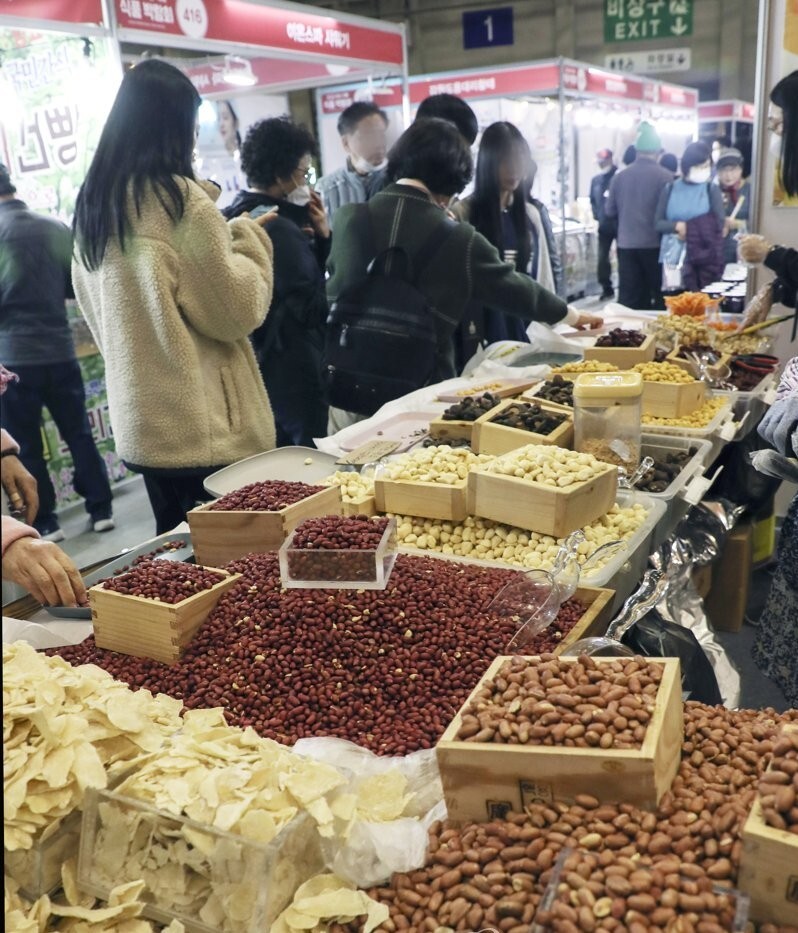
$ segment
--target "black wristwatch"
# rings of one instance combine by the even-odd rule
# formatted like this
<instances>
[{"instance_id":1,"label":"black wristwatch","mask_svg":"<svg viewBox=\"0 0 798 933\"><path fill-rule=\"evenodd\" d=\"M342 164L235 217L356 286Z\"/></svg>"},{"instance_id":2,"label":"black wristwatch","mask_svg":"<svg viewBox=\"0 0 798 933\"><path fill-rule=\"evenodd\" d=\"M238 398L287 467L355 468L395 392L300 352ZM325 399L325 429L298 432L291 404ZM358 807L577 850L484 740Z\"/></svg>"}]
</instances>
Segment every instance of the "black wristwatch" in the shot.
<instances>
[{"instance_id":1,"label":"black wristwatch","mask_svg":"<svg viewBox=\"0 0 798 933\"><path fill-rule=\"evenodd\" d=\"M19 452L12 449L7 449L7 450L0 452L0 458L4 458L10 456L19 456Z\"/></svg>"}]
</instances>

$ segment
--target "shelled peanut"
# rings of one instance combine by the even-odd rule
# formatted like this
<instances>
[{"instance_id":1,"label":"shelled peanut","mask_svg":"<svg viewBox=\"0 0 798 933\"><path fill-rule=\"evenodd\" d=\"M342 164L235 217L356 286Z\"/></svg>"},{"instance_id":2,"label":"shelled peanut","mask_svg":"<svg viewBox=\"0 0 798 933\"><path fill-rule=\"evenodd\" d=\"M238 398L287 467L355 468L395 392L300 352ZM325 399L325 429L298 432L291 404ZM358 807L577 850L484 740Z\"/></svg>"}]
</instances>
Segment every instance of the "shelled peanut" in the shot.
<instances>
[{"instance_id":1,"label":"shelled peanut","mask_svg":"<svg viewBox=\"0 0 798 933\"><path fill-rule=\"evenodd\" d=\"M643 414L642 423L645 425L679 427L694 429L699 429L708 425L728 403L724 397L710 397L700 406L692 412L679 418L668 418Z\"/></svg>"},{"instance_id":2,"label":"shelled peanut","mask_svg":"<svg viewBox=\"0 0 798 933\"><path fill-rule=\"evenodd\" d=\"M500 474L559 488L567 488L576 484L589 481L607 472L607 465L588 453L581 453L547 445L526 445L494 459L483 468L484 472Z\"/></svg>"},{"instance_id":3,"label":"shelled peanut","mask_svg":"<svg viewBox=\"0 0 798 933\"><path fill-rule=\"evenodd\" d=\"M400 482L414 482L435 483L445 485L462 485L467 480L469 472L476 467L489 463L493 458L489 456L475 454L468 449L454 448L448 445L444 445L436 447L422 448L402 456L386 464L377 477Z\"/></svg>"},{"instance_id":4,"label":"shelled peanut","mask_svg":"<svg viewBox=\"0 0 798 933\"><path fill-rule=\"evenodd\" d=\"M776 741L773 751L773 756L769 770L763 775L758 789L765 820L772 827L798 835L798 729L786 731Z\"/></svg>"},{"instance_id":5,"label":"shelled peanut","mask_svg":"<svg viewBox=\"0 0 798 933\"><path fill-rule=\"evenodd\" d=\"M569 362L551 369L553 374L572 374L591 373L614 372L620 371L617 365L596 360L582 360Z\"/></svg>"},{"instance_id":6,"label":"shelled peanut","mask_svg":"<svg viewBox=\"0 0 798 933\"><path fill-rule=\"evenodd\" d=\"M638 363L633 367L634 371L641 373L643 380L647 382L688 384L696 381L693 375L675 364L670 362L652 362Z\"/></svg>"},{"instance_id":7,"label":"shelled peanut","mask_svg":"<svg viewBox=\"0 0 798 933\"><path fill-rule=\"evenodd\" d=\"M717 889L715 881L696 865L683 865L676 856L653 865L651 858L604 857L591 852L577 851L567 855L547 897L547 904L537 913L536 924L541 928L554 933L623 929L635 931L679 931L698 930L702 933L721 933L734 930L738 894Z\"/></svg>"},{"instance_id":8,"label":"shelled peanut","mask_svg":"<svg viewBox=\"0 0 798 933\"><path fill-rule=\"evenodd\" d=\"M520 657L505 662L494 677L485 681L462 714L457 739L465 742L522 745L542 745L610 749L641 747L656 703L657 691L662 678L662 666L639 657L604 661L600 665L585 655L573 660L544 655L532 660Z\"/></svg>"},{"instance_id":9,"label":"shelled peanut","mask_svg":"<svg viewBox=\"0 0 798 933\"><path fill-rule=\"evenodd\" d=\"M300 482L270 480L252 483L224 495L210 504L209 509L213 511L278 511L321 491L324 487L310 485Z\"/></svg>"},{"instance_id":10,"label":"shelled peanut","mask_svg":"<svg viewBox=\"0 0 798 933\"><path fill-rule=\"evenodd\" d=\"M709 330L703 318L697 319L685 316L669 315L660 315L655 319L654 326L658 336L668 336L675 335L678 344L693 343L707 343L709 339Z\"/></svg>"},{"instance_id":11,"label":"shelled peanut","mask_svg":"<svg viewBox=\"0 0 798 933\"><path fill-rule=\"evenodd\" d=\"M210 589L224 579L225 575L217 570L209 569L180 561L152 560L141 562L124 573L107 579L101 584L104 590L170 604L176 604L196 594Z\"/></svg>"},{"instance_id":12,"label":"shelled peanut","mask_svg":"<svg viewBox=\"0 0 798 933\"><path fill-rule=\"evenodd\" d=\"M350 503L359 502L374 495L374 484L373 475L365 476L353 471L337 471L324 479L321 484L326 487L333 486L339 486L341 491L341 498L344 503Z\"/></svg>"},{"instance_id":13,"label":"shelled peanut","mask_svg":"<svg viewBox=\"0 0 798 933\"><path fill-rule=\"evenodd\" d=\"M564 538L559 539L480 518L469 517L460 523L431 520L409 516L397 516L397 539L400 545L445 554L489 561L493 560L528 569L551 570ZM582 529L587 539L578 546L578 561L583 564L597 548L612 541L630 538L645 521L648 513L643 504L635 503L628 506L615 505L606 515ZM596 561L596 568L603 566L608 559Z\"/></svg>"}]
</instances>

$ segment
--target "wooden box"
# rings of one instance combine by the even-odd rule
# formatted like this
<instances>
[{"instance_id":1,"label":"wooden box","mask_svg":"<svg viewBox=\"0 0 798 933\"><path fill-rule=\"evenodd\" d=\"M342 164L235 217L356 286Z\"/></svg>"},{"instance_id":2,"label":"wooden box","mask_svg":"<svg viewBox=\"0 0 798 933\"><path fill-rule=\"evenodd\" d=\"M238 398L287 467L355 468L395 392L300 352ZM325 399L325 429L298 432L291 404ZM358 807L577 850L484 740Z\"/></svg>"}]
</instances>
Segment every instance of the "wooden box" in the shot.
<instances>
[{"instance_id":1,"label":"wooden box","mask_svg":"<svg viewBox=\"0 0 798 933\"><path fill-rule=\"evenodd\" d=\"M584 359L610 363L616 365L622 370L630 369L640 363L653 361L656 351L656 336L650 333L639 347L600 347L596 346L584 348Z\"/></svg>"},{"instance_id":2,"label":"wooden box","mask_svg":"<svg viewBox=\"0 0 798 933\"><path fill-rule=\"evenodd\" d=\"M523 479L481 470L471 471L468 482L468 510L471 514L560 539L594 521L609 511L616 502L618 472L615 466L607 464L603 472L593 479L565 488L559 488Z\"/></svg>"},{"instance_id":3,"label":"wooden box","mask_svg":"<svg viewBox=\"0 0 798 933\"><path fill-rule=\"evenodd\" d=\"M274 512L256 511L219 511L210 509L211 503L207 503L188 512L187 516L197 563L209 566L219 566L250 553L277 552L290 532L305 519L320 516L342 514L341 492L339 486L331 486L311 495L290 506Z\"/></svg>"},{"instance_id":4,"label":"wooden box","mask_svg":"<svg viewBox=\"0 0 798 933\"><path fill-rule=\"evenodd\" d=\"M360 515L373 516L377 514L376 500L374 496L370 495L352 502L346 501L342 501L342 515L347 516L355 516Z\"/></svg>"},{"instance_id":5,"label":"wooden box","mask_svg":"<svg viewBox=\"0 0 798 933\"><path fill-rule=\"evenodd\" d=\"M672 363L695 377L695 371L692 363L688 360L679 356L680 347L667 354L666 361ZM724 366L730 365L732 359L731 355L723 353L719 358L717 362L708 367L709 371L712 372Z\"/></svg>"},{"instance_id":6,"label":"wooden box","mask_svg":"<svg viewBox=\"0 0 798 933\"><path fill-rule=\"evenodd\" d=\"M429 432L430 436L443 441L464 440L471 444L475 421L455 420L448 420L441 418L436 418L431 421L429 425Z\"/></svg>"},{"instance_id":7,"label":"wooden box","mask_svg":"<svg viewBox=\"0 0 798 933\"><path fill-rule=\"evenodd\" d=\"M615 595L615 591L611 589L600 588L585 586L579 586L573 596L586 607L585 613L571 630L563 639L554 651L556 655L562 654L578 641L588 637L604 635L613 616L613 602Z\"/></svg>"},{"instance_id":8,"label":"wooden box","mask_svg":"<svg viewBox=\"0 0 798 933\"><path fill-rule=\"evenodd\" d=\"M138 657L146 657L168 664L176 662L201 626L206 620L223 594L240 579L241 574L230 574L223 570L217 570L221 577L220 582L209 589L195 594L174 605L105 589L102 583L88 590L95 641L98 647Z\"/></svg>"},{"instance_id":9,"label":"wooden box","mask_svg":"<svg viewBox=\"0 0 798 933\"><path fill-rule=\"evenodd\" d=\"M683 737L683 715L679 659L647 659L666 667L643 745L640 749L602 749L467 742L455 740L463 713L485 679L492 678L510 656L497 657L437 744L436 751L449 819L461 822L501 818L510 810L521 811L531 803L558 800L569 803L580 793L590 794L603 802L625 801L647 809L655 808L662 795L669 789L679 767ZM596 657L597 664L614 659Z\"/></svg>"},{"instance_id":10,"label":"wooden box","mask_svg":"<svg viewBox=\"0 0 798 933\"><path fill-rule=\"evenodd\" d=\"M706 383L699 381L684 383L652 382L644 380L643 384L642 407L644 415L668 418L679 418L691 413L701 406L704 402L706 397Z\"/></svg>"},{"instance_id":11,"label":"wooden box","mask_svg":"<svg viewBox=\"0 0 798 933\"><path fill-rule=\"evenodd\" d=\"M408 482L376 478L375 483L375 501L378 512L452 521L461 521L469 515L467 507L468 502L467 481L454 485L426 482Z\"/></svg>"},{"instance_id":12,"label":"wooden box","mask_svg":"<svg viewBox=\"0 0 798 933\"><path fill-rule=\"evenodd\" d=\"M760 802L757 797L742 832L743 845L737 887L751 897L750 918L759 923L771 923L784 926L798 927L798 836L769 826L764 819Z\"/></svg>"},{"instance_id":13,"label":"wooden box","mask_svg":"<svg viewBox=\"0 0 798 933\"><path fill-rule=\"evenodd\" d=\"M472 449L478 454L499 455L530 444L542 444L570 448L573 443L574 431L573 412L556 405L551 406L544 401L536 400L542 410L561 416L566 415L566 420L547 436L520 429L493 423L493 419L504 410L517 402L509 400L486 413L475 422L472 437Z\"/></svg>"}]
</instances>

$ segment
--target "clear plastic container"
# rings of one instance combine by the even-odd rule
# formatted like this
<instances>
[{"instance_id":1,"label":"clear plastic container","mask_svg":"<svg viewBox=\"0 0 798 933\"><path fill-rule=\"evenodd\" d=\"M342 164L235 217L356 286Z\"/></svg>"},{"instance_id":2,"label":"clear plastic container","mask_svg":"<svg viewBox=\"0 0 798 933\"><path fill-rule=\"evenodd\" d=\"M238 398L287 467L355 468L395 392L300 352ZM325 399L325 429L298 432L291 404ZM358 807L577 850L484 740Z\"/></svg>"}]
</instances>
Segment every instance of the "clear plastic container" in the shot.
<instances>
[{"instance_id":1,"label":"clear plastic container","mask_svg":"<svg viewBox=\"0 0 798 933\"><path fill-rule=\"evenodd\" d=\"M294 548L293 542L296 531L292 532L281 547L278 553L282 586L286 588L367 589L382 589L386 587L396 559L398 548L396 535L397 523L395 518L391 518L376 549L322 549Z\"/></svg>"},{"instance_id":2,"label":"clear plastic container","mask_svg":"<svg viewBox=\"0 0 798 933\"><path fill-rule=\"evenodd\" d=\"M45 828L34 842L32 847L26 850L4 851L4 871L19 884L22 895L32 901L52 892L61 885L61 871L63 863L77 854L79 849L82 815L80 811L73 811L69 815Z\"/></svg>"},{"instance_id":3,"label":"clear plastic container","mask_svg":"<svg viewBox=\"0 0 798 933\"><path fill-rule=\"evenodd\" d=\"M324 867L314 822L307 813L298 814L268 845L159 810L143 802L106 790L88 792L84 810L78 871L79 888L105 901L114 886L141 879L145 881L143 915L164 925L179 919L190 933L258 933L269 928L289 903L300 885Z\"/></svg>"},{"instance_id":4,"label":"clear plastic container","mask_svg":"<svg viewBox=\"0 0 798 933\"><path fill-rule=\"evenodd\" d=\"M639 372L579 374L574 384L575 447L577 451L590 453L603 461L612 463L631 472L637 468L640 458L643 379Z\"/></svg>"}]
</instances>

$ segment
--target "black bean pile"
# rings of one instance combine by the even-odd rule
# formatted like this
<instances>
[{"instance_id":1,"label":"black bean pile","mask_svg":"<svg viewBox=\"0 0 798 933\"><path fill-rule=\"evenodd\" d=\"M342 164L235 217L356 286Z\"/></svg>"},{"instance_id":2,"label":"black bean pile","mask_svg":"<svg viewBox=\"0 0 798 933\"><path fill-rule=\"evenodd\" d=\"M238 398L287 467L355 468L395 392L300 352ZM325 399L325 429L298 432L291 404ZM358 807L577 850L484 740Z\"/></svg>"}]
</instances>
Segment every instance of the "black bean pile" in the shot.
<instances>
[{"instance_id":1,"label":"black bean pile","mask_svg":"<svg viewBox=\"0 0 798 933\"><path fill-rule=\"evenodd\" d=\"M642 477L635 487L642 491L654 493L664 492L675 479L693 455L695 451L677 451L667 454L664 459L655 459L654 464Z\"/></svg>"},{"instance_id":2,"label":"black bean pile","mask_svg":"<svg viewBox=\"0 0 798 933\"><path fill-rule=\"evenodd\" d=\"M543 435L548 435L567 420L567 415L555 414L544 410L536 403L517 402L503 410L495 417L490 419L492 423L527 431Z\"/></svg>"},{"instance_id":3,"label":"black bean pile","mask_svg":"<svg viewBox=\"0 0 798 933\"><path fill-rule=\"evenodd\" d=\"M573 394L574 382L566 379L559 375L554 375L552 379L545 382L535 394L535 397L562 405L573 407Z\"/></svg>"},{"instance_id":4,"label":"black bean pile","mask_svg":"<svg viewBox=\"0 0 798 933\"><path fill-rule=\"evenodd\" d=\"M490 393L485 393L477 397L469 396L447 408L442 415L442 420L455 420L472 422L497 406L501 403L501 399Z\"/></svg>"}]
</instances>

